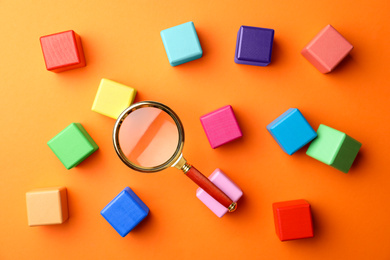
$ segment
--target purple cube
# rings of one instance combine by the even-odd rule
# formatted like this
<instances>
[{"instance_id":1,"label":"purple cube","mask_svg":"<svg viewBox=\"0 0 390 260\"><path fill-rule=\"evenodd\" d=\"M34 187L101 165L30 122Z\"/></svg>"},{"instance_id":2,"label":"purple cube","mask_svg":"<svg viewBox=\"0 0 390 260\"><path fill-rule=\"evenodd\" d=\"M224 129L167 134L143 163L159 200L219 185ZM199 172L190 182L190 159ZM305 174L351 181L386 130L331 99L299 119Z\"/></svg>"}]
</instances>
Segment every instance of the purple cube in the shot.
<instances>
[{"instance_id":1,"label":"purple cube","mask_svg":"<svg viewBox=\"0 0 390 260\"><path fill-rule=\"evenodd\" d=\"M260 66L267 66L271 62L272 46L273 46L274 30L265 28L246 26L241 26L238 32L237 36L237 40L235 56L234 63L240 64Z\"/></svg>"},{"instance_id":2,"label":"purple cube","mask_svg":"<svg viewBox=\"0 0 390 260\"><path fill-rule=\"evenodd\" d=\"M242 136L242 133L240 128L235 117L232 107L228 105L211 112L201 117L200 120L210 144L213 149L238 138Z\"/></svg>"}]
</instances>

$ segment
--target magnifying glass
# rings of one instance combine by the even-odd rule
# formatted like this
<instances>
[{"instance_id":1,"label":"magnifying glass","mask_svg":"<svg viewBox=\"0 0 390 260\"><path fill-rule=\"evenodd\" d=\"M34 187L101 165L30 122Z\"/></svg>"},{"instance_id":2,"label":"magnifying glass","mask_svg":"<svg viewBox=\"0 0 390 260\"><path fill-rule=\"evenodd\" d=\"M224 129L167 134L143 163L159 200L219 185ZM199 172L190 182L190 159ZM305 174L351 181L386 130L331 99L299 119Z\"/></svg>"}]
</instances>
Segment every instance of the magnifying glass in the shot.
<instances>
[{"instance_id":1,"label":"magnifying glass","mask_svg":"<svg viewBox=\"0 0 390 260\"><path fill-rule=\"evenodd\" d=\"M179 118L170 108L163 104L152 101L142 101L134 104L123 111L117 119L114 127L113 136L114 147L121 160L129 167L137 171L148 173L161 171L169 167L174 167L181 170L201 188L231 212L236 209L237 203L232 201L230 198L194 167L186 162L182 154L184 142L184 131L183 126Z\"/></svg>"}]
</instances>

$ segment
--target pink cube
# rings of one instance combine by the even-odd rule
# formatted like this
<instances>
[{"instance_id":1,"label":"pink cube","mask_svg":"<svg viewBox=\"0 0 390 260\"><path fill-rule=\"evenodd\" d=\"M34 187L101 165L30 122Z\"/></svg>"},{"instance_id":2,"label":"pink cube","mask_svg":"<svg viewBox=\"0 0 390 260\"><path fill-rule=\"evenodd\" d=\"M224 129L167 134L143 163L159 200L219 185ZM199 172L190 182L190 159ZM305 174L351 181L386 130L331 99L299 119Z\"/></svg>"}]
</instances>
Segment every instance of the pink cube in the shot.
<instances>
[{"instance_id":1,"label":"pink cube","mask_svg":"<svg viewBox=\"0 0 390 260\"><path fill-rule=\"evenodd\" d=\"M300 53L322 73L327 73L333 70L349 53L353 48L353 46L334 28L330 25L328 25L318 33L315 37Z\"/></svg>"},{"instance_id":2,"label":"pink cube","mask_svg":"<svg viewBox=\"0 0 390 260\"><path fill-rule=\"evenodd\" d=\"M213 183L230 198L233 202L237 202L241 197L243 193L239 187L231 180L218 168L209 176L209 180ZM227 213L228 209L223 206L201 188L198 188L196 195L204 204L220 218Z\"/></svg>"},{"instance_id":3,"label":"pink cube","mask_svg":"<svg viewBox=\"0 0 390 260\"><path fill-rule=\"evenodd\" d=\"M210 144L213 149L238 138L242 136L242 133L240 128L235 117L232 107L228 105L202 116L200 120Z\"/></svg>"}]
</instances>

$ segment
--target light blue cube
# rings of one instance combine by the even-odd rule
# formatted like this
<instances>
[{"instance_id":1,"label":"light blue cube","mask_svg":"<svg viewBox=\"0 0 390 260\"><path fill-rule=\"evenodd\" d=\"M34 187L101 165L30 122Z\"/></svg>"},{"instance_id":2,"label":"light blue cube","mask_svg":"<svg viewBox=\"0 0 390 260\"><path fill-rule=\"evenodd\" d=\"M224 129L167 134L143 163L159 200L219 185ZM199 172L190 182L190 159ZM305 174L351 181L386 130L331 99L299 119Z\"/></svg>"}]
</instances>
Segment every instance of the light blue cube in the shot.
<instances>
[{"instance_id":1,"label":"light blue cube","mask_svg":"<svg viewBox=\"0 0 390 260\"><path fill-rule=\"evenodd\" d=\"M317 134L307 121L299 110L295 108L291 108L280 116L267 126L267 129L279 145L287 154L291 155L308 143L318 136Z\"/></svg>"},{"instance_id":2,"label":"light blue cube","mask_svg":"<svg viewBox=\"0 0 390 260\"><path fill-rule=\"evenodd\" d=\"M201 58L203 53L194 24L192 21L186 23L169 28L161 31L161 37L171 66L175 66L191 61Z\"/></svg>"},{"instance_id":3,"label":"light blue cube","mask_svg":"<svg viewBox=\"0 0 390 260\"><path fill-rule=\"evenodd\" d=\"M129 187L127 187L115 197L101 212L101 214L118 233L123 237L125 236L143 220L147 216L149 212L149 208L145 204Z\"/></svg>"}]
</instances>

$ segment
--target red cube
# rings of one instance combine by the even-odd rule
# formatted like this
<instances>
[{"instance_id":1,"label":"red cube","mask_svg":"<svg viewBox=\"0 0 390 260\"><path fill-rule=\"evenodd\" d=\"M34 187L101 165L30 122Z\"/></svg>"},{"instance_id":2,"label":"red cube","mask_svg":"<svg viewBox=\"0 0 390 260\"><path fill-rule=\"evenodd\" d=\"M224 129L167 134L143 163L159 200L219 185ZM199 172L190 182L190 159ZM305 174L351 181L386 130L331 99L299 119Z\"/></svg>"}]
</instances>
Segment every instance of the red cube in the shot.
<instances>
[{"instance_id":1,"label":"red cube","mask_svg":"<svg viewBox=\"0 0 390 260\"><path fill-rule=\"evenodd\" d=\"M72 30L67 31L41 37L40 40L41 45L47 70L55 72L60 72L86 66L86 64L82 46L80 37Z\"/></svg>"},{"instance_id":2,"label":"red cube","mask_svg":"<svg viewBox=\"0 0 390 260\"><path fill-rule=\"evenodd\" d=\"M281 241L305 238L309 238L314 236L313 231L312 217L311 213L310 204L304 200L295 200L291 201L287 201L283 202L273 203L273 209L275 224L276 233Z\"/></svg>"}]
</instances>

